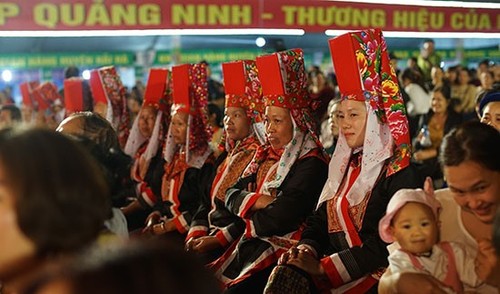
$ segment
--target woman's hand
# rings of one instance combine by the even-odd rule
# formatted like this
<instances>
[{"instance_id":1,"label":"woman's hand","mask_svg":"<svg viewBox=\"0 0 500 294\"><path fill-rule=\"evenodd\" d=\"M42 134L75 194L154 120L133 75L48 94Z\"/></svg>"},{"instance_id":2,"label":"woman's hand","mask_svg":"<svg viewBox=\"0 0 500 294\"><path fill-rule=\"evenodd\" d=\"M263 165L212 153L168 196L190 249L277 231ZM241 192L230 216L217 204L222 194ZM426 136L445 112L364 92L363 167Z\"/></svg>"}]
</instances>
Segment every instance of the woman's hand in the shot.
<instances>
[{"instance_id":1,"label":"woman's hand","mask_svg":"<svg viewBox=\"0 0 500 294\"><path fill-rule=\"evenodd\" d=\"M476 273L478 276L478 278L493 286L498 287L499 285L500 270L500 266L497 261L497 257L495 249L492 244L490 240L483 239L478 241L478 252L476 258Z\"/></svg>"},{"instance_id":2,"label":"woman's hand","mask_svg":"<svg viewBox=\"0 0 500 294\"><path fill-rule=\"evenodd\" d=\"M324 276L325 272L319 260L307 249L299 249L297 253L296 252L296 257L289 256L288 259L287 264L293 265L303 270L309 274L315 276Z\"/></svg>"},{"instance_id":3,"label":"woman's hand","mask_svg":"<svg viewBox=\"0 0 500 294\"><path fill-rule=\"evenodd\" d=\"M201 236L203 237L196 238L192 238L187 242L186 247L186 251L194 251L198 253L203 253L208 252L221 247L220 243L216 237L214 236Z\"/></svg>"},{"instance_id":4,"label":"woman's hand","mask_svg":"<svg viewBox=\"0 0 500 294\"><path fill-rule=\"evenodd\" d=\"M173 221L171 220L164 220L152 226L152 230L151 231L153 235L161 235L176 230L176 227Z\"/></svg>"},{"instance_id":5,"label":"woman's hand","mask_svg":"<svg viewBox=\"0 0 500 294\"><path fill-rule=\"evenodd\" d=\"M150 227L155 224L159 223L159 222L161 218L162 217L160 212L156 211L153 211L153 212L149 214L145 222L146 226L146 227Z\"/></svg>"},{"instance_id":6,"label":"woman's hand","mask_svg":"<svg viewBox=\"0 0 500 294\"><path fill-rule=\"evenodd\" d=\"M299 250L296 246L292 247L286 252L281 255L278 261L278 265L285 264L287 264L289 260L293 259L291 258L296 258L299 251Z\"/></svg>"}]
</instances>

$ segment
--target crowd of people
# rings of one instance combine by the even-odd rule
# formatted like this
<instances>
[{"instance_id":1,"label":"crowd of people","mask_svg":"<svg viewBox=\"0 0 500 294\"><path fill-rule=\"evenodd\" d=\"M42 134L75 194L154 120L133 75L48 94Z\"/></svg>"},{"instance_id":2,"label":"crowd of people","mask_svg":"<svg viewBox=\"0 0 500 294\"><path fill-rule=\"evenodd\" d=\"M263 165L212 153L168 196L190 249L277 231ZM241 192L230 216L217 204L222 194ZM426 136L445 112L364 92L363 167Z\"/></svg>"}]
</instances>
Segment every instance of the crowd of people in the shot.
<instances>
[{"instance_id":1,"label":"crowd of people","mask_svg":"<svg viewBox=\"0 0 500 294\"><path fill-rule=\"evenodd\" d=\"M479 86L474 84L470 70L460 67L444 72L432 40L425 41L420 56L400 73L379 29L371 29L343 34L329 41L335 76L323 73L317 66L306 70L302 49L293 49L222 64L223 84L212 79L208 62L151 69L145 86L139 83L128 93L113 66L93 70L89 82L78 77L77 68L69 68L61 92L51 83L26 82L21 85L22 107L7 102L0 108L0 227L5 234L0 243L0 293L365 293L438 293L498 293L500 273L496 248L500 248L500 215L495 218L500 197L500 99L498 67L485 62L478 69Z\"/></svg>"}]
</instances>

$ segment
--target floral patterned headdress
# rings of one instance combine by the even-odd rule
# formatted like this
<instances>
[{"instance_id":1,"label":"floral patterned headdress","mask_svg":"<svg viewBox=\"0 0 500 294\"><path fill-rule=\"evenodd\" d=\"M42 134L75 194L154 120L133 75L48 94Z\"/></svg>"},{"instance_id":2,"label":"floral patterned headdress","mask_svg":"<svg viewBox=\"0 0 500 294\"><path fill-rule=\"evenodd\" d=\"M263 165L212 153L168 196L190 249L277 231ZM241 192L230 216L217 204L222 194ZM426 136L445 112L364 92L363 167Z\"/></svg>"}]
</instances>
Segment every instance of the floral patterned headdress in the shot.
<instances>
[{"instance_id":1,"label":"floral patterned headdress","mask_svg":"<svg viewBox=\"0 0 500 294\"><path fill-rule=\"evenodd\" d=\"M91 71L90 82L91 91L94 99L94 112L98 113L109 121L117 132L121 146L123 147L126 143L129 131L129 119L126 101L126 90L121 81L116 69L112 66L108 66Z\"/></svg>"},{"instance_id":2,"label":"floral patterned headdress","mask_svg":"<svg viewBox=\"0 0 500 294\"><path fill-rule=\"evenodd\" d=\"M262 119L261 115L264 111L264 105L262 99L262 87L258 75L256 63L252 60L243 60L239 61L229 62L221 64L224 78L225 98L225 107L239 107L244 108L247 112L247 116L254 122L260 122Z\"/></svg>"},{"instance_id":3,"label":"floral patterned headdress","mask_svg":"<svg viewBox=\"0 0 500 294\"><path fill-rule=\"evenodd\" d=\"M164 122L169 121L164 118L170 115L169 111L164 111L165 104L168 104L167 90L169 86L169 82L170 72L164 68L151 68L149 74L148 80L144 95L144 101L140 111L133 124L126 144L124 149L125 153L131 156L136 155L137 150L149 139L149 143L143 156L148 160L156 155L159 145L159 140L162 140L164 136L162 135ZM147 138L142 135L139 130L139 126L140 112L147 107L153 107L157 112L154 127L150 138Z\"/></svg>"},{"instance_id":4,"label":"floral patterned headdress","mask_svg":"<svg viewBox=\"0 0 500 294\"><path fill-rule=\"evenodd\" d=\"M198 64L186 64L172 67L172 91L173 102L171 114L174 115L178 112L183 112L189 115L188 119L186 160L189 166L200 168L210 153L210 149L208 143L211 139L212 135L212 131L208 123L207 107L208 101L208 89L206 65L202 63ZM176 150L176 147L171 134L171 129L169 128L164 151L164 157L167 162L171 161Z\"/></svg>"},{"instance_id":5,"label":"floral patterned headdress","mask_svg":"<svg viewBox=\"0 0 500 294\"><path fill-rule=\"evenodd\" d=\"M329 40L330 49L342 100L347 99L364 102L367 108L367 117L365 137L363 148L362 167L360 175L347 196L351 205L358 204L373 187L380 173L388 161L386 172L386 176L390 176L408 166L410 161L410 140L406 112L394 70L390 65L386 42L380 29L370 29L365 31L351 32ZM333 197L339 186L347 167L352 150L348 146L342 131L330 164L329 178L320 198L319 204Z\"/></svg>"},{"instance_id":6,"label":"floral patterned headdress","mask_svg":"<svg viewBox=\"0 0 500 294\"><path fill-rule=\"evenodd\" d=\"M304 64L304 57L301 49L293 49L285 51L279 52L269 55L257 57L256 62L260 79L262 84L264 101L265 106L274 106L289 109L293 124L293 135L292 139L284 148L276 174L275 180L269 182L264 185L264 191L273 188L279 187L290 170L292 165L300 158L315 148L321 148L321 144L318 137L315 133L316 127L315 120L312 114L314 104L309 95L307 89L307 77ZM258 149L251 163L244 172L244 176L253 173L258 169L258 167L261 161L265 159L270 147L267 145Z\"/></svg>"},{"instance_id":7,"label":"floral patterned headdress","mask_svg":"<svg viewBox=\"0 0 500 294\"><path fill-rule=\"evenodd\" d=\"M304 57L302 49L293 49L285 51L279 52L269 55L257 57L256 61L263 90L263 95L265 106L275 106L289 109L294 120L298 127L304 132L309 131L320 146L319 140L314 132L316 129L316 124L312 112L318 104L317 101L313 100L308 93L307 76L304 64Z\"/></svg>"},{"instance_id":8,"label":"floral patterned headdress","mask_svg":"<svg viewBox=\"0 0 500 294\"><path fill-rule=\"evenodd\" d=\"M38 104L38 110L43 112L48 111L52 106L57 104L62 105L62 98L58 91L57 86L50 82L46 82L41 84L33 90L33 96Z\"/></svg>"}]
</instances>

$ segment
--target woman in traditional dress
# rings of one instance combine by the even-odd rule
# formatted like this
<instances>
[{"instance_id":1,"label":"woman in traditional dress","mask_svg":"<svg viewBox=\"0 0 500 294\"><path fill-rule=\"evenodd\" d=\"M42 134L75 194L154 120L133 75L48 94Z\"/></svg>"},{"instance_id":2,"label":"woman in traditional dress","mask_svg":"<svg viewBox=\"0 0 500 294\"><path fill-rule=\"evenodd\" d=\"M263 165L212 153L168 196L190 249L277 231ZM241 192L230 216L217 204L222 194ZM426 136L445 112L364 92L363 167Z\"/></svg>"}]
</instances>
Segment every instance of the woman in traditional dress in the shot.
<instances>
[{"instance_id":1,"label":"woman in traditional dress","mask_svg":"<svg viewBox=\"0 0 500 294\"><path fill-rule=\"evenodd\" d=\"M223 250L240 237L244 224L239 217L228 210L225 205L226 190L234 185L252 159L257 149L265 139L264 129L262 121L263 106L261 85L257 75L256 61L245 60L235 62L223 63L224 85L226 92L225 112L224 123L225 133L219 146L221 153L216 160L214 172L210 183L209 192L193 219L187 238L186 249L194 251L203 256L206 262L212 261L223 253Z\"/></svg>"},{"instance_id":2,"label":"woman in traditional dress","mask_svg":"<svg viewBox=\"0 0 500 294\"><path fill-rule=\"evenodd\" d=\"M315 120L312 116L311 101L308 95L303 53L299 48L259 57L256 61L266 106L265 121L267 143L259 148L251 162L236 185L227 191L225 201L228 209L242 218L245 224L242 237L236 242L217 260L211 265L217 276L227 288L227 293L255 293L262 292L268 277L279 256L294 244L299 239L304 220L312 212L327 174L327 158L315 132Z\"/></svg>"},{"instance_id":3,"label":"woman in traditional dress","mask_svg":"<svg viewBox=\"0 0 500 294\"><path fill-rule=\"evenodd\" d=\"M342 98L339 108L338 121L341 130L338 143L330 163L328 180L322 191L315 214L307 220L307 225L298 246L292 248L280 258L280 266L276 267L267 287L268 293L285 293L288 286L298 283L306 288L341 293L357 293L376 292L378 279L387 263L388 251L378 232L378 223L384 214L388 203L393 194L401 188L415 188L423 186L423 180L410 165L410 141L407 118L394 70L390 65L385 41L379 29L344 34L330 41L330 48Z\"/></svg>"}]
</instances>

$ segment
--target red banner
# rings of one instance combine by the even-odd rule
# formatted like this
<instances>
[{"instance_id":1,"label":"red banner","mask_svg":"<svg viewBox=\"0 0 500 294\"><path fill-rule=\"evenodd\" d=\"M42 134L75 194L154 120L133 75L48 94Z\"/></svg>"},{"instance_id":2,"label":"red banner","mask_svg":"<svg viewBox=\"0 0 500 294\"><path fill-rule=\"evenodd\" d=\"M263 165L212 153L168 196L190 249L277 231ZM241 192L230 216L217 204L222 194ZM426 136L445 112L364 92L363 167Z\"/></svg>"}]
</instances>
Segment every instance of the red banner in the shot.
<instances>
[{"instance_id":1,"label":"red banner","mask_svg":"<svg viewBox=\"0 0 500 294\"><path fill-rule=\"evenodd\" d=\"M28 1L0 1L0 31L55 30L99 30L176 29L272 28L277 29L303 29L307 32L323 32L328 29L337 30L355 30L370 27L377 27L387 31L444 32L473 32L496 33L500 32L500 18L498 7L490 8L431 7L427 6L407 5L372 4L355 2L312 0L240 0L236 1L218 0L194 0L184 1L146 0L135 3L125 0L88 0L82 1L63 0L41 1L32 0Z\"/></svg>"}]
</instances>

